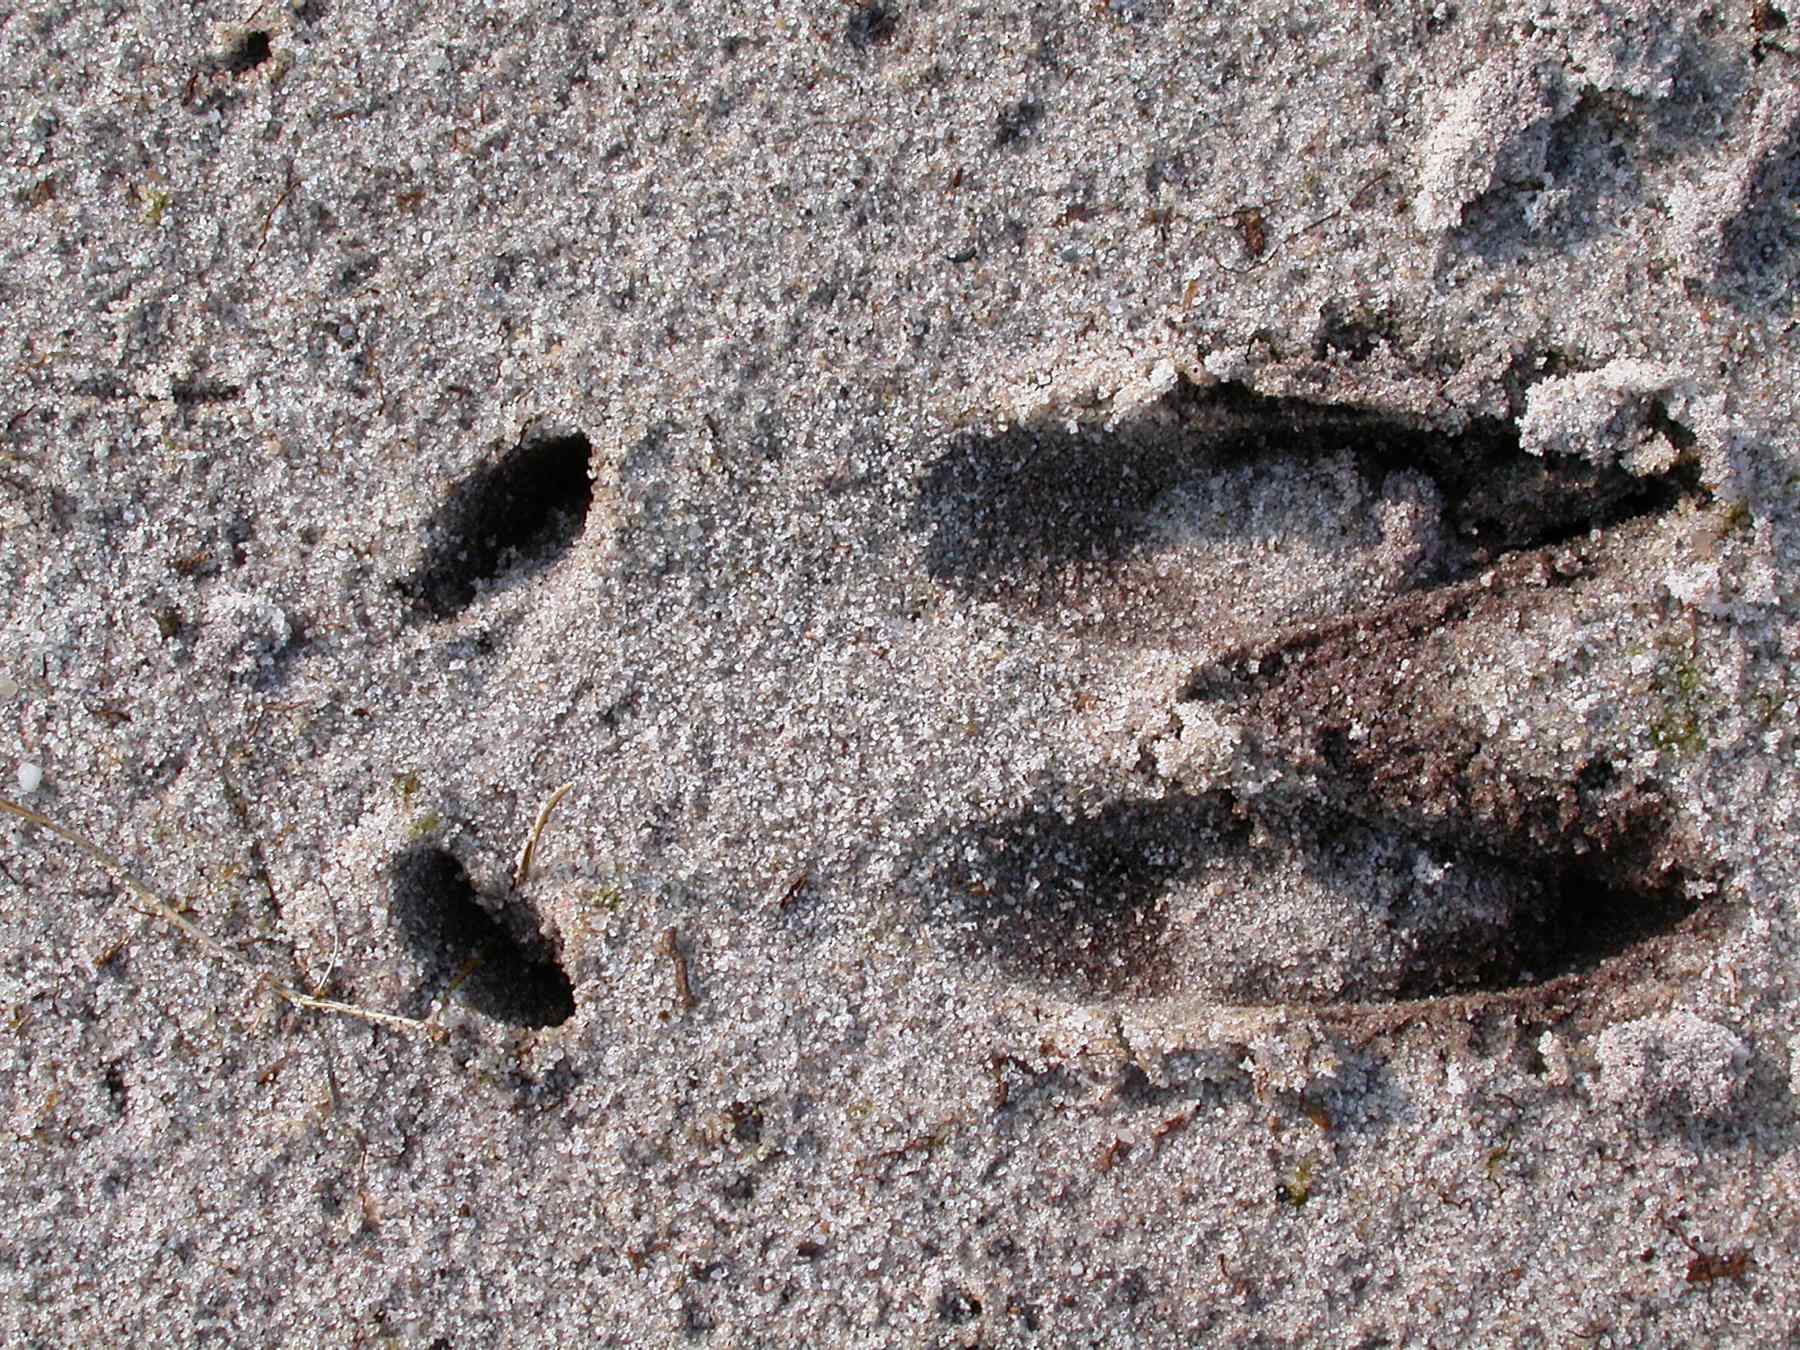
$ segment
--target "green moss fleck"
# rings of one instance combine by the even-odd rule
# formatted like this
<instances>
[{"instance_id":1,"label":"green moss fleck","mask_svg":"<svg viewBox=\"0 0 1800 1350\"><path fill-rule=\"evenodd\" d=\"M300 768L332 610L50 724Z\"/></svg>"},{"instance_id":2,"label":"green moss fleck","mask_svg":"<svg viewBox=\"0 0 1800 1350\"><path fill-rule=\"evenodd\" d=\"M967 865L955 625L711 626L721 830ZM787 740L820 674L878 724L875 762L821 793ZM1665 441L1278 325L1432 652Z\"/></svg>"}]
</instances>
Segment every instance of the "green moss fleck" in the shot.
<instances>
[{"instance_id":1,"label":"green moss fleck","mask_svg":"<svg viewBox=\"0 0 1800 1350\"><path fill-rule=\"evenodd\" d=\"M1310 1198L1316 1171L1315 1163L1310 1159L1304 1159L1297 1165L1291 1177L1281 1184L1278 1198L1296 1210L1303 1208Z\"/></svg>"}]
</instances>

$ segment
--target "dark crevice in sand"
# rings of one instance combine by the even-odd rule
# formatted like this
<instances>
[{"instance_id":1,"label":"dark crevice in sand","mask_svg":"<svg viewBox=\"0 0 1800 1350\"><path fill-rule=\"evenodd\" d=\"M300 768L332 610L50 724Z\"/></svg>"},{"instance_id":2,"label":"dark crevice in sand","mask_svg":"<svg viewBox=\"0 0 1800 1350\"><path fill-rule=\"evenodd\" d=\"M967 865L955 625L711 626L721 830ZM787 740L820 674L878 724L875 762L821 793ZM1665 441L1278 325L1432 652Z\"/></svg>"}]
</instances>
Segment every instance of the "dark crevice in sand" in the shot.
<instances>
[{"instance_id":1,"label":"dark crevice in sand","mask_svg":"<svg viewBox=\"0 0 1800 1350\"><path fill-rule=\"evenodd\" d=\"M474 887L461 862L443 847L423 841L402 852L389 866L390 911L403 938L423 967L427 986L434 990L453 989L470 1007L485 1015L519 1027L558 1026L574 1014L573 987L558 961L535 953L516 938L479 903Z\"/></svg>"},{"instance_id":2,"label":"dark crevice in sand","mask_svg":"<svg viewBox=\"0 0 1800 1350\"><path fill-rule=\"evenodd\" d=\"M473 603L480 585L517 571L543 569L567 553L581 534L594 495L588 469L591 445L586 435L576 434L527 438L500 459L476 469L455 484L428 525L428 542L421 566L401 584L420 609L436 620L453 618Z\"/></svg>"}]
</instances>

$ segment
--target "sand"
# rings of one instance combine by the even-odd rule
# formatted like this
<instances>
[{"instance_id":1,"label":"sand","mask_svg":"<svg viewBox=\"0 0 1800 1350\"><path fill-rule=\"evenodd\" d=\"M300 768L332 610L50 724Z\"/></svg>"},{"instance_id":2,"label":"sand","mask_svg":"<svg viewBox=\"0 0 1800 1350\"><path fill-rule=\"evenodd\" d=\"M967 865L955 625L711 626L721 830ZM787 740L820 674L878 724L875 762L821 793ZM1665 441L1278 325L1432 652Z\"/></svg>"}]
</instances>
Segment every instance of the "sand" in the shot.
<instances>
[{"instance_id":1,"label":"sand","mask_svg":"<svg viewBox=\"0 0 1800 1350\"><path fill-rule=\"evenodd\" d=\"M1776 4L1288 5L595 5L305 2L234 7L40 4L0 15L5 114L0 359L0 794L106 850L118 868L15 812L0 827L1 1326L8 1345L1777 1344L1795 1334L1800 1030L1795 921L1800 39Z\"/></svg>"}]
</instances>

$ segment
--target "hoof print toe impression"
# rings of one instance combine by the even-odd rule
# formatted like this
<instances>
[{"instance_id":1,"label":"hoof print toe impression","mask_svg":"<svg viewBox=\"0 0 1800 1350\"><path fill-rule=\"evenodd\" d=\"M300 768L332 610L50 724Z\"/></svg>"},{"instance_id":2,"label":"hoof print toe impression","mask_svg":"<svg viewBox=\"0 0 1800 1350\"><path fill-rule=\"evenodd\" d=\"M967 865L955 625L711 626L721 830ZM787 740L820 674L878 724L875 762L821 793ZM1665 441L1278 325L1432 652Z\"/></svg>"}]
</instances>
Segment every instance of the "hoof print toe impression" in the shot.
<instances>
[{"instance_id":1,"label":"hoof print toe impression","mask_svg":"<svg viewBox=\"0 0 1800 1350\"><path fill-rule=\"evenodd\" d=\"M1654 889L1623 886L1601 859L1507 856L1403 827L1366 821L1315 801L1285 807L1242 803L1223 793L1108 804L1095 814L1065 816L1049 806L963 827L927 851L931 920L964 954L990 963L1012 978L1074 998L1139 1000L1189 993L1241 1003L1367 1003L1533 986L1588 969L1678 922L1689 912L1678 873Z\"/></svg>"},{"instance_id":2,"label":"hoof print toe impression","mask_svg":"<svg viewBox=\"0 0 1800 1350\"><path fill-rule=\"evenodd\" d=\"M555 960L534 955L479 903L472 883L459 859L441 847L424 842L403 852L390 866L391 912L404 940L425 969L428 984L454 989L469 1006L485 1015L518 1027L559 1026L574 1014L573 987L566 973Z\"/></svg>"},{"instance_id":3,"label":"hoof print toe impression","mask_svg":"<svg viewBox=\"0 0 1800 1350\"><path fill-rule=\"evenodd\" d=\"M495 580L510 570L539 570L555 562L571 549L584 527L594 491L588 470L591 445L586 435L572 434L526 439L497 462L480 467L455 484L429 524L429 542L422 564L402 587L430 617L441 620L455 617L474 602L480 583Z\"/></svg>"},{"instance_id":4,"label":"hoof print toe impression","mask_svg":"<svg viewBox=\"0 0 1800 1350\"><path fill-rule=\"evenodd\" d=\"M1133 642L1215 633L1214 622L1237 623L1251 604L1256 629L1342 611L1375 596L1466 578L1507 552L1547 545L1669 507L1681 494L1677 475L1642 477L1571 455L1525 454L1516 426L1489 418L1451 435L1379 410L1260 395L1230 384L1204 389L1182 382L1149 414L1108 433L1038 427L956 438L927 469L917 488L916 521L929 535L925 559L934 578L954 591L1057 618L1064 628ZM1275 555L1313 565L1311 585L1296 583L1284 610L1259 601L1245 582Z\"/></svg>"}]
</instances>

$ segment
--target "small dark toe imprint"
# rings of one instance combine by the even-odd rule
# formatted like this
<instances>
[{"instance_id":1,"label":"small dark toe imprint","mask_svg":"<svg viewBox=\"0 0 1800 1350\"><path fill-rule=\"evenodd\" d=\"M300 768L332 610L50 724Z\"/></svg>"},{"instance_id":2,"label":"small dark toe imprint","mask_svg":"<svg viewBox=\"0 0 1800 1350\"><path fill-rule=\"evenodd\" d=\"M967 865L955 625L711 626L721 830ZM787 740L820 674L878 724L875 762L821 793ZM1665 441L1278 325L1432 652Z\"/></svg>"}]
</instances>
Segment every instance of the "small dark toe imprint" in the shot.
<instances>
[{"instance_id":1,"label":"small dark toe imprint","mask_svg":"<svg viewBox=\"0 0 1800 1350\"><path fill-rule=\"evenodd\" d=\"M558 1026L574 1014L573 988L567 975L556 960L534 954L481 906L462 862L440 846L421 842L398 855L389 867L391 912L404 940L424 967L427 985L438 990L453 988L477 1012L514 1025L529 1027Z\"/></svg>"},{"instance_id":2,"label":"small dark toe imprint","mask_svg":"<svg viewBox=\"0 0 1800 1350\"><path fill-rule=\"evenodd\" d=\"M913 872L929 921L958 948L1018 977L1081 998L1150 998L1189 993L1247 1002L1363 1002L1513 988L1586 971L1683 921L1692 871L1655 782L1628 779L1597 753L1573 761L1538 744L1580 744L1580 722L1551 725L1568 699L1518 696L1508 714L1541 723L1524 738L1495 721L1494 680L1510 677L1498 652L1567 643L1625 565L1626 546L1590 533L1668 509L1685 491L1680 475L1640 478L1616 467L1524 455L1511 428L1495 422L1449 437L1360 409L1182 388L1143 424L1105 438L1023 434L954 443L925 476L918 504L934 575L947 586L1099 642L1194 652L1190 676L1171 693L1167 728L1140 743L1140 778L1095 808L1048 800L1009 818L971 820L926 843Z\"/></svg>"},{"instance_id":3,"label":"small dark toe imprint","mask_svg":"<svg viewBox=\"0 0 1800 1350\"><path fill-rule=\"evenodd\" d=\"M528 438L496 462L478 468L456 483L428 524L428 542L423 561L401 586L428 615L439 620L455 617L472 603L482 582L495 580L512 569L523 571L547 567L568 552L580 535L592 502L593 490L588 471L591 446L586 435L568 435Z\"/></svg>"}]
</instances>

